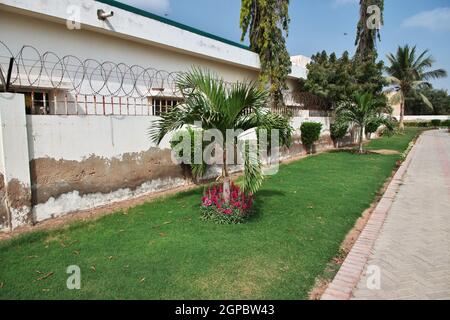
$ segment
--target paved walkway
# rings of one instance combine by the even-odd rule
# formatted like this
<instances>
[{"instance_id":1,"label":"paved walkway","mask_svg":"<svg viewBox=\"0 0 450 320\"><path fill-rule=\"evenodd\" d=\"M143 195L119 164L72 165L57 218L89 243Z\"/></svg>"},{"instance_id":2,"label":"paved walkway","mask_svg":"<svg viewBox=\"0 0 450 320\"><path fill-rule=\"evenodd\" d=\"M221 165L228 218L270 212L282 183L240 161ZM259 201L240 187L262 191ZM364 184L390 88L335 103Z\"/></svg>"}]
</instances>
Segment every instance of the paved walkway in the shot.
<instances>
[{"instance_id":1,"label":"paved walkway","mask_svg":"<svg viewBox=\"0 0 450 320\"><path fill-rule=\"evenodd\" d=\"M353 299L450 299L450 134L445 131L426 131L419 139L414 149L414 153L403 177L397 193L391 206L388 211L380 232L375 241L373 249L364 268L364 272L357 286L352 293ZM376 289L378 283L380 288Z\"/></svg>"}]
</instances>

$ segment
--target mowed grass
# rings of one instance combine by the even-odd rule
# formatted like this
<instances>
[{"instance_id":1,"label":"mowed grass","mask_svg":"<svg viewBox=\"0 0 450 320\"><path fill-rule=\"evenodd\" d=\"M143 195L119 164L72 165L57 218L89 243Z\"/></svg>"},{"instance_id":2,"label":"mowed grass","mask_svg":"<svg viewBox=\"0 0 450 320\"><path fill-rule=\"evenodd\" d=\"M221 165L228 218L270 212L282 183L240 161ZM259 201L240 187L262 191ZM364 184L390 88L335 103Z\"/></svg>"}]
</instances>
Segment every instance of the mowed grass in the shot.
<instances>
[{"instance_id":1,"label":"mowed grass","mask_svg":"<svg viewBox=\"0 0 450 320\"><path fill-rule=\"evenodd\" d=\"M56 231L31 233L0 244L0 299L305 299L313 286L316 278L324 274L327 263L338 254L340 244L357 219L370 204L394 168L399 155L359 155L342 152L333 152L314 156L280 167L279 173L268 178L256 197L257 213L247 224L226 226L200 221L199 216L199 205L202 189L186 192L104 217L95 221L74 224ZM403 135L372 141L368 147L403 151L419 130L410 128ZM67 290L67 266L76 265L81 268L81 290Z\"/></svg>"}]
</instances>

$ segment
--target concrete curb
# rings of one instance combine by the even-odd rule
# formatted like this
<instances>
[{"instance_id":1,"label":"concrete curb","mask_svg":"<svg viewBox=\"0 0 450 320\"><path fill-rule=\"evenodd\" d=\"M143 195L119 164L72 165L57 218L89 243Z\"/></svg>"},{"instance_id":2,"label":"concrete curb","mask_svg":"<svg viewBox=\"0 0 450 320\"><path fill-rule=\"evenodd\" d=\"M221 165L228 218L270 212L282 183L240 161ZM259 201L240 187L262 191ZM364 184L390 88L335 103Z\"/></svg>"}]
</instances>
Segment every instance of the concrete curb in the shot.
<instances>
[{"instance_id":1,"label":"concrete curb","mask_svg":"<svg viewBox=\"0 0 450 320\"><path fill-rule=\"evenodd\" d=\"M365 266L372 251L373 247L387 216L388 212L391 207L402 182L404 176L416 151L416 143L413 147L402 164L394 175L385 192L372 213L366 225L353 246L340 268L338 272L321 297L321 300L349 300L352 296L352 292L357 285L364 271Z\"/></svg>"}]
</instances>

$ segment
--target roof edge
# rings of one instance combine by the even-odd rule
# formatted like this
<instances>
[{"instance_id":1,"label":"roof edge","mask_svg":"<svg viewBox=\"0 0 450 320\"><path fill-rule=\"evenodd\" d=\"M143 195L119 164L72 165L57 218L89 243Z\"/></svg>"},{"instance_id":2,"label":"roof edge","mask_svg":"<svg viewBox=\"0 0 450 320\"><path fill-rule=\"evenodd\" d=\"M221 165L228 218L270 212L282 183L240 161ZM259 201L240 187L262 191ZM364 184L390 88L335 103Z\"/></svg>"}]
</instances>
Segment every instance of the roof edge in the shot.
<instances>
[{"instance_id":1,"label":"roof edge","mask_svg":"<svg viewBox=\"0 0 450 320\"><path fill-rule=\"evenodd\" d=\"M123 3L118 1L112 0L95 0L95 1L121 9L126 11L158 21L193 33L215 40L237 47L243 49L251 51L249 47L245 45L226 39L221 37L198 29L175 21L168 19L144 10Z\"/></svg>"}]
</instances>

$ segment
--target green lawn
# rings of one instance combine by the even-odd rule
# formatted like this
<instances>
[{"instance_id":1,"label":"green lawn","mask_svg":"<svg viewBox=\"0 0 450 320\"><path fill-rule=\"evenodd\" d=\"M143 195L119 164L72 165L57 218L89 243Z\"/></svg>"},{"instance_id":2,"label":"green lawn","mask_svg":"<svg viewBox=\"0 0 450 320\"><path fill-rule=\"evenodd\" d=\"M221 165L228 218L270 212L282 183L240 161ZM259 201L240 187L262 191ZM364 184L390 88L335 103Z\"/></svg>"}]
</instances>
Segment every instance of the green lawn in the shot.
<instances>
[{"instance_id":1,"label":"green lawn","mask_svg":"<svg viewBox=\"0 0 450 320\"><path fill-rule=\"evenodd\" d=\"M392 172L399 155L359 155L342 152L333 152L310 157L281 167L278 174L267 179L255 200L258 212L247 224L227 226L204 222L199 219L199 204L202 190L194 190L136 207L125 214L121 212L104 217L96 221L74 224L62 230L30 233L11 241L0 243L0 299L95 299L305 299L314 284L315 278L324 274L327 263L338 253L340 244L357 219L373 200L377 192ZM403 151L419 129L408 128L404 135L372 141L368 147ZM67 290L66 285L66 267L77 264L81 269L81 290ZM50 272L54 273L45 279L37 280Z\"/></svg>"}]
</instances>

